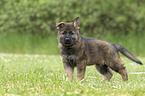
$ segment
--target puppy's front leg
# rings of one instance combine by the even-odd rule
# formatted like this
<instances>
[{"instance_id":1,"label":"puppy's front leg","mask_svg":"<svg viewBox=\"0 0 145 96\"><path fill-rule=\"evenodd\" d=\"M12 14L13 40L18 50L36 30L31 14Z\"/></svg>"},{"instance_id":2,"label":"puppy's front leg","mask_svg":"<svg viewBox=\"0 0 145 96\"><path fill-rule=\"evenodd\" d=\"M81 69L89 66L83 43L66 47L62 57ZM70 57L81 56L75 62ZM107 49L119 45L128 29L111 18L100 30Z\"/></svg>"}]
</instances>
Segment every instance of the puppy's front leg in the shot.
<instances>
[{"instance_id":1,"label":"puppy's front leg","mask_svg":"<svg viewBox=\"0 0 145 96\"><path fill-rule=\"evenodd\" d=\"M70 81L74 79L73 78L74 67L70 64L69 63L67 60L63 60L63 63L65 71L66 77L66 81Z\"/></svg>"},{"instance_id":2,"label":"puppy's front leg","mask_svg":"<svg viewBox=\"0 0 145 96\"><path fill-rule=\"evenodd\" d=\"M79 63L81 64L77 64L77 80L81 80L80 81L84 79L86 67L87 66L83 63Z\"/></svg>"}]
</instances>

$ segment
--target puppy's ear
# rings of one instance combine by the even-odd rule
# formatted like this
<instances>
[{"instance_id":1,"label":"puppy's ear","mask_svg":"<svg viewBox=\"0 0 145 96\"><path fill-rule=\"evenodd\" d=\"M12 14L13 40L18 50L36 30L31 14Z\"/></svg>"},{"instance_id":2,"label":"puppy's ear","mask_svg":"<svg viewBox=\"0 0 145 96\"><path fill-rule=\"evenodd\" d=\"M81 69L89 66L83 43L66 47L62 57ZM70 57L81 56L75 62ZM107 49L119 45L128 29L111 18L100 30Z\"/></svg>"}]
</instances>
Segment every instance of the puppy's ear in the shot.
<instances>
[{"instance_id":1,"label":"puppy's ear","mask_svg":"<svg viewBox=\"0 0 145 96\"><path fill-rule=\"evenodd\" d=\"M61 29L64 25L64 22L59 22L61 23L56 23L56 25L57 29Z\"/></svg>"},{"instance_id":2,"label":"puppy's ear","mask_svg":"<svg viewBox=\"0 0 145 96\"><path fill-rule=\"evenodd\" d=\"M74 21L73 24L74 22L74 27L77 29L81 28L79 27L80 21L78 16Z\"/></svg>"}]
</instances>

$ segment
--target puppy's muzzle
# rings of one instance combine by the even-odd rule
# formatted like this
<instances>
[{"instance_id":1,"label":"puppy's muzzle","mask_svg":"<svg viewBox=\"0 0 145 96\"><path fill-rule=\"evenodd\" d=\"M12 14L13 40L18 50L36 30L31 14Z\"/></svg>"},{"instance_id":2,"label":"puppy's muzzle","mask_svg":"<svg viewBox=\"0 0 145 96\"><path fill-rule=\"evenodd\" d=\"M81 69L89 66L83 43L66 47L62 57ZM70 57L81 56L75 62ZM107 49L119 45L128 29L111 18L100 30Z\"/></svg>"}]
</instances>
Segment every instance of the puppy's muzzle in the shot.
<instances>
[{"instance_id":1,"label":"puppy's muzzle","mask_svg":"<svg viewBox=\"0 0 145 96\"><path fill-rule=\"evenodd\" d=\"M67 37L66 39L65 37L65 44L71 44L71 39Z\"/></svg>"}]
</instances>

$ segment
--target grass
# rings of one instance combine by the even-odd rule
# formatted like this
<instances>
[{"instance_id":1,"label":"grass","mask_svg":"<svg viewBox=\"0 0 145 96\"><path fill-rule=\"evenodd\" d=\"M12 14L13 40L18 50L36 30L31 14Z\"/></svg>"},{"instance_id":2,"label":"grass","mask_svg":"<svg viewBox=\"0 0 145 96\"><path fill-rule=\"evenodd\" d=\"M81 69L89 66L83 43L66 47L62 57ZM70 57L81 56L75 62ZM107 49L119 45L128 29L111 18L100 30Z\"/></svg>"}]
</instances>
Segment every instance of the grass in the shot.
<instances>
[{"instance_id":1,"label":"grass","mask_svg":"<svg viewBox=\"0 0 145 96\"><path fill-rule=\"evenodd\" d=\"M23 33L13 32L8 32L10 33L4 32L0 32L0 53L9 53L26 54L44 54L55 55L59 54L59 50L58 45L57 36L53 34L54 35L44 34L42 35L37 33L33 34L28 32ZM132 53L136 56L145 56L145 52L144 48L145 42L144 37L145 39L145 34L137 35L137 36L134 34L124 35L120 34L120 35L111 34L111 32L107 32L109 33L99 36L99 34L94 34L92 37L92 34L89 36L84 35L84 36L89 37L91 37L99 39L104 40L115 43L123 45L126 48ZM57 34L57 29L56 32Z\"/></svg>"},{"instance_id":2,"label":"grass","mask_svg":"<svg viewBox=\"0 0 145 96\"><path fill-rule=\"evenodd\" d=\"M9 95L7 96L16 95L22 95L31 96L35 95L46 96L46 95L53 96L102 96L133 96L144 96L145 94L145 75L144 73L138 74L137 73L141 72L145 72L144 69L145 69L145 65L142 66L134 63L131 61L123 57L122 59L124 64L126 65L129 77L129 81L127 82L122 82L121 79L120 75L114 72L113 71L114 75L110 82L100 82L103 78L96 70L94 66L88 66L86 72L85 76L85 80L82 82L75 81L76 79L76 71L75 69L74 80L71 82L64 81L66 80L63 65L59 55L24 55L4 54L0 54L0 62L1 60L0 67L0 95ZM145 60L144 57L139 57L139 58L144 64Z\"/></svg>"},{"instance_id":3,"label":"grass","mask_svg":"<svg viewBox=\"0 0 145 96\"><path fill-rule=\"evenodd\" d=\"M19 54L17 53L26 54L24 53L31 54L55 54L55 55L59 53L58 47L57 36L50 36L47 34L44 36L43 36L39 34L35 34L37 33L33 34L28 32L24 33L12 32L8 32L10 33L0 33L0 52L7 53L15 53Z\"/></svg>"}]
</instances>

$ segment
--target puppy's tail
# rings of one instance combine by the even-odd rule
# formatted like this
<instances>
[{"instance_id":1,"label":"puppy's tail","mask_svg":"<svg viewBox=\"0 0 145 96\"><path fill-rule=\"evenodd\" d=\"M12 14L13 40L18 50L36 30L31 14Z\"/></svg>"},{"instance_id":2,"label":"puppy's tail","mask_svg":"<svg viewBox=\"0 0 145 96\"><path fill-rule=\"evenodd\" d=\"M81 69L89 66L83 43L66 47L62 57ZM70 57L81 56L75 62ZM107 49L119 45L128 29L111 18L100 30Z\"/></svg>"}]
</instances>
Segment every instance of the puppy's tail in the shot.
<instances>
[{"instance_id":1,"label":"puppy's tail","mask_svg":"<svg viewBox=\"0 0 145 96\"><path fill-rule=\"evenodd\" d=\"M124 56L125 56L135 62L141 65L143 65L143 63L131 53L125 48L122 46L118 44L112 44L116 47L117 51L121 52Z\"/></svg>"}]
</instances>

